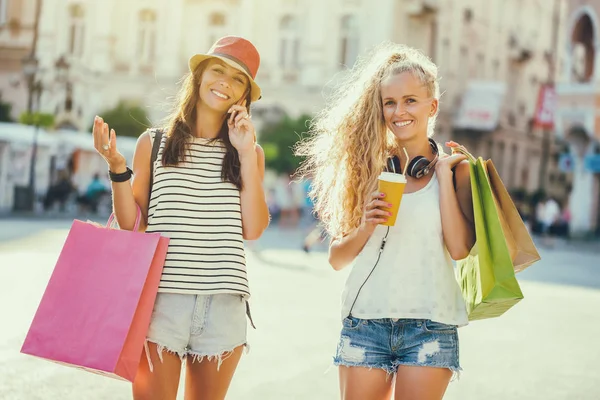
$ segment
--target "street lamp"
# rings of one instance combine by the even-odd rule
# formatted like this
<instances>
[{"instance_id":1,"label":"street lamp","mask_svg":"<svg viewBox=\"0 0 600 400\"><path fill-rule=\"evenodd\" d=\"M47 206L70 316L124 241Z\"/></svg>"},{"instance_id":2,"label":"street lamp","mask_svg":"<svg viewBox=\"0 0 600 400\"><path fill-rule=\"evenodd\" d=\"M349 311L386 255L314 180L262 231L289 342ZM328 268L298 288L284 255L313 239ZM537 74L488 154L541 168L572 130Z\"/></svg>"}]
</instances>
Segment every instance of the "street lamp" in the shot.
<instances>
[{"instance_id":1,"label":"street lamp","mask_svg":"<svg viewBox=\"0 0 600 400\"><path fill-rule=\"evenodd\" d=\"M35 78L38 71L38 59L31 55L23 60L23 72L27 80L29 93L27 110L30 118L32 118L35 126L30 159L29 182L28 181L27 193L21 204L27 211L33 211L35 203L35 176L38 144L39 124L39 116L33 113L33 99L35 99L37 114L39 114L40 106L40 100L43 89L41 82Z\"/></svg>"},{"instance_id":2,"label":"street lamp","mask_svg":"<svg viewBox=\"0 0 600 400\"><path fill-rule=\"evenodd\" d=\"M69 79L68 75L70 67L69 63L66 59L64 55L61 55L55 63L55 69L58 82L65 85L66 96L65 98L64 111L70 112L72 108L72 85Z\"/></svg>"},{"instance_id":3,"label":"street lamp","mask_svg":"<svg viewBox=\"0 0 600 400\"><path fill-rule=\"evenodd\" d=\"M38 61L36 57L31 53L29 56L22 60L22 65L23 73L26 78L29 91L27 107L27 112L30 113L32 112L33 104L33 92L32 90L35 78L38 71Z\"/></svg>"}]
</instances>

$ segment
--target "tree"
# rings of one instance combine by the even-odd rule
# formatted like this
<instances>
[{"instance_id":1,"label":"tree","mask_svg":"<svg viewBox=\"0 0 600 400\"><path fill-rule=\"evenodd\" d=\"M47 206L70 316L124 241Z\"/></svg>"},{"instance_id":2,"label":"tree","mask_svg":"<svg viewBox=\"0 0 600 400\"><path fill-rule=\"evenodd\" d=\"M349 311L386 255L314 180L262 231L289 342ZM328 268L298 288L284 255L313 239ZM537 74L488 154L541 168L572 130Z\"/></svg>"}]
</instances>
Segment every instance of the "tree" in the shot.
<instances>
[{"instance_id":1,"label":"tree","mask_svg":"<svg viewBox=\"0 0 600 400\"><path fill-rule=\"evenodd\" d=\"M35 113L23 112L19 118L19 122L26 125L31 125L38 126L44 128L49 128L54 126L55 120L53 114L36 112Z\"/></svg>"},{"instance_id":2,"label":"tree","mask_svg":"<svg viewBox=\"0 0 600 400\"><path fill-rule=\"evenodd\" d=\"M124 101L120 101L115 108L107 110L99 114L112 130L113 128L118 135L123 136L137 137L147 129L149 124L147 115L144 109L137 105L130 104ZM90 132L94 126L90 127Z\"/></svg>"},{"instance_id":3,"label":"tree","mask_svg":"<svg viewBox=\"0 0 600 400\"><path fill-rule=\"evenodd\" d=\"M286 117L278 123L266 127L260 134L260 141L265 153L266 167L280 173L293 173L298 167L303 159L295 156L293 150L295 145L308 131L308 123L312 117L307 115L303 115L296 119Z\"/></svg>"}]
</instances>

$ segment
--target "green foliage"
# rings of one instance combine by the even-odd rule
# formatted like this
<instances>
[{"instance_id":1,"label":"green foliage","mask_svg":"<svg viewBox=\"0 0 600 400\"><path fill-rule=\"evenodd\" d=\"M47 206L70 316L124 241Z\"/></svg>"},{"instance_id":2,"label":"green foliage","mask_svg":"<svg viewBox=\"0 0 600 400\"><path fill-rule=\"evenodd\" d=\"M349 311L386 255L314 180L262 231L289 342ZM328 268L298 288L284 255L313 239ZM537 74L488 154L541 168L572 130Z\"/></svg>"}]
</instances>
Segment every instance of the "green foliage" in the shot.
<instances>
[{"instance_id":1,"label":"green foliage","mask_svg":"<svg viewBox=\"0 0 600 400\"><path fill-rule=\"evenodd\" d=\"M295 156L293 150L294 147L299 140L306 135L309 127L308 122L312 118L307 115L303 115L296 119L286 117L278 123L267 127L260 133L260 143L264 150L266 162L266 167L280 173L293 173L298 167L303 159Z\"/></svg>"},{"instance_id":2,"label":"green foliage","mask_svg":"<svg viewBox=\"0 0 600 400\"><path fill-rule=\"evenodd\" d=\"M0 99L0 122L13 122L13 118L12 120L11 115L12 104L4 102Z\"/></svg>"},{"instance_id":3,"label":"green foliage","mask_svg":"<svg viewBox=\"0 0 600 400\"><path fill-rule=\"evenodd\" d=\"M147 115L144 109L139 106L130 104L121 100L115 108L107 110L99 114L112 130L113 128L118 136L124 136L137 137L145 131L150 125ZM90 128L90 132L93 127L93 123Z\"/></svg>"},{"instance_id":4,"label":"green foliage","mask_svg":"<svg viewBox=\"0 0 600 400\"><path fill-rule=\"evenodd\" d=\"M53 127L55 123L55 119L53 114L45 113L38 113L40 112L33 113L23 112L19 118L19 122L26 125L30 125L39 126L44 128L48 128Z\"/></svg>"}]
</instances>

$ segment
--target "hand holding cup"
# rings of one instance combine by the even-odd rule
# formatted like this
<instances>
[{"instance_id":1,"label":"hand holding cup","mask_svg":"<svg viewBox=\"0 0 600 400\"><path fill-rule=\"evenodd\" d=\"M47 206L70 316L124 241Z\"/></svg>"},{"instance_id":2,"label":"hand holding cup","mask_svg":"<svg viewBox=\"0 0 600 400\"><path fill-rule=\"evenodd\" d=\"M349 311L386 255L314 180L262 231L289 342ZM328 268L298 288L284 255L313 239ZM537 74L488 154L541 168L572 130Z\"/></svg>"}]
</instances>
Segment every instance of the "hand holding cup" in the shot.
<instances>
[{"instance_id":1,"label":"hand holding cup","mask_svg":"<svg viewBox=\"0 0 600 400\"><path fill-rule=\"evenodd\" d=\"M390 211L383 210L393 205L384 200L385 194L378 191L371 193L371 194L365 207L365 210L362 221L362 228L370 234L375 230L376 226L387 222L389 217L392 215Z\"/></svg>"}]
</instances>

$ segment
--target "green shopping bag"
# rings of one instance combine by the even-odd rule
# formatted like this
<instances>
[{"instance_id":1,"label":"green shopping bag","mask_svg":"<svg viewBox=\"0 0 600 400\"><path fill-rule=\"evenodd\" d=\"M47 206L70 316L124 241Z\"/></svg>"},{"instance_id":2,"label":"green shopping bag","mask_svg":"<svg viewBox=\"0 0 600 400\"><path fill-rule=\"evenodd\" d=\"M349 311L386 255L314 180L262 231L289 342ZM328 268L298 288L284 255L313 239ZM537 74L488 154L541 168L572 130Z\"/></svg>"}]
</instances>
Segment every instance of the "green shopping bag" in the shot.
<instances>
[{"instance_id":1,"label":"green shopping bag","mask_svg":"<svg viewBox=\"0 0 600 400\"><path fill-rule=\"evenodd\" d=\"M522 261L514 262L516 255L514 238L507 226L507 217L500 206L496 193L506 191L499 178L491 160L484 161L481 157L476 159L463 149L462 151L470 160L470 174L476 235L476 242L468 257L457 262L457 277L466 305L469 320L474 320L497 317L504 313L524 297L515 275L515 269L519 270L525 267L521 265ZM533 247L532 253L528 259L527 266L540 259L529 235L525 232L525 247L529 248ZM502 185L501 190L494 190L487 167L494 175L495 185ZM523 236L524 224L519 233L518 238ZM507 202L504 196L503 203ZM510 204L514 207L509 198ZM518 219L522 225L522 220Z\"/></svg>"}]
</instances>

